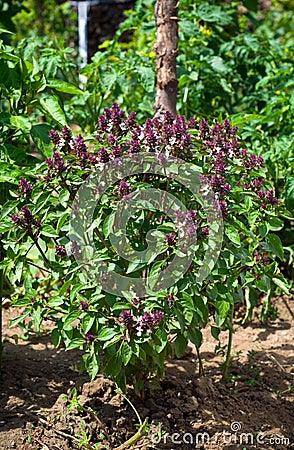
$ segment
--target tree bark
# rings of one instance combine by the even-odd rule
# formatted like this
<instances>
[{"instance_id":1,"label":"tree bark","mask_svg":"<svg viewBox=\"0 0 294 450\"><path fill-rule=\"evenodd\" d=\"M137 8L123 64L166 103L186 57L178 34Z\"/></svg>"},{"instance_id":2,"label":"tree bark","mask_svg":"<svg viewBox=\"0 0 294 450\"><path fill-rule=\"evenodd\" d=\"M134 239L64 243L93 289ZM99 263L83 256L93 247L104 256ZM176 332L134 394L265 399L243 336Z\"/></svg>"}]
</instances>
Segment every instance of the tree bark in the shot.
<instances>
[{"instance_id":1,"label":"tree bark","mask_svg":"<svg viewBox=\"0 0 294 450\"><path fill-rule=\"evenodd\" d=\"M157 83L156 90L156 98L154 106L155 114L163 110L170 111L176 114L177 87L176 61L178 42L178 0L157 0L154 11L156 27L156 40L155 44L156 58Z\"/></svg>"}]
</instances>

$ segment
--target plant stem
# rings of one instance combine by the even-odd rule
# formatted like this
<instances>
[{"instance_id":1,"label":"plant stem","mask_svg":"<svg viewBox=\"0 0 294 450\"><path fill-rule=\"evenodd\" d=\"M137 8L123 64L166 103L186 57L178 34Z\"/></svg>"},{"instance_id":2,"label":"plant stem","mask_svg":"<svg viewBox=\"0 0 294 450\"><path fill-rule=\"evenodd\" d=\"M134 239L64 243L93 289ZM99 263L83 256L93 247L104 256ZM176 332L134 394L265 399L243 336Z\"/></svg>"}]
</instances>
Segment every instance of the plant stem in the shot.
<instances>
[{"instance_id":1,"label":"plant stem","mask_svg":"<svg viewBox=\"0 0 294 450\"><path fill-rule=\"evenodd\" d=\"M223 371L222 381L226 382L227 380L229 367L231 362L231 358L232 342L234 330L231 328L230 327L229 332L228 345L226 354L226 358L224 366ZM229 318L231 326L232 328L233 324L234 306L234 304L232 304L230 314L230 318Z\"/></svg>"},{"instance_id":2,"label":"plant stem","mask_svg":"<svg viewBox=\"0 0 294 450\"><path fill-rule=\"evenodd\" d=\"M143 425L143 423L139 414L137 410L130 400L127 397L122 391L121 389L117 388L116 391L120 395L127 401L134 411L139 421L140 427L144 426Z\"/></svg>"},{"instance_id":3,"label":"plant stem","mask_svg":"<svg viewBox=\"0 0 294 450\"><path fill-rule=\"evenodd\" d=\"M117 447L113 450L124 450L136 444L146 433L146 426L148 422L148 418L146 418L142 424L137 432L128 440L124 443L118 447Z\"/></svg>"},{"instance_id":4,"label":"plant stem","mask_svg":"<svg viewBox=\"0 0 294 450\"><path fill-rule=\"evenodd\" d=\"M204 376L205 375L204 370L203 364L202 363L201 356L199 350L199 349L196 345L196 350L199 363L199 374L200 376Z\"/></svg>"}]
</instances>

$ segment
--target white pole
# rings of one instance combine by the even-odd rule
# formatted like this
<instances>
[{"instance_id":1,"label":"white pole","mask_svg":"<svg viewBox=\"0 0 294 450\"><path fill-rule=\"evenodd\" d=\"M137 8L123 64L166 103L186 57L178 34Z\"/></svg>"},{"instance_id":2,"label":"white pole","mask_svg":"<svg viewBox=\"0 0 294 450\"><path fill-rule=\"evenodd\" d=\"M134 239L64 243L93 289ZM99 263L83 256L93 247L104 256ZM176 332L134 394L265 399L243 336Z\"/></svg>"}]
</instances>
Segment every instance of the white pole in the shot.
<instances>
[{"instance_id":1,"label":"white pole","mask_svg":"<svg viewBox=\"0 0 294 450\"><path fill-rule=\"evenodd\" d=\"M82 60L80 67L84 67L87 63L88 59L88 38L87 34L88 22L88 13L90 6L90 1L78 1L78 26L79 48L79 54ZM79 78L82 83L86 83L86 77L80 74Z\"/></svg>"}]
</instances>

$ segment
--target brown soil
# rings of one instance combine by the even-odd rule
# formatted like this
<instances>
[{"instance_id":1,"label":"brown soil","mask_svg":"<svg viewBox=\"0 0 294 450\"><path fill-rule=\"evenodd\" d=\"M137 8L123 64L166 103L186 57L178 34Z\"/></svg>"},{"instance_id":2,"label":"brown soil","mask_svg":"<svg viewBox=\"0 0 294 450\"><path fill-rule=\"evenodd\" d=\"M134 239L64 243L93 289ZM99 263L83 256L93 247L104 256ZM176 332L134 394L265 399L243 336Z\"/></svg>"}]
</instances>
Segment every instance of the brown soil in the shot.
<instances>
[{"instance_id":1,"label":"brown soil","mask_svg":"<svg viewBox=\"0 0 294 450\"><path fill-rule=\"evenodd\" d=\"M174 359L168 363L165 381L142 402L135 399L130 391L129 396L143 421L147 417L150 425L145 436L135 444L134 449L183 450L197 449L202 450L224 449L229 450L275 450L294 449L294 398L293 394L294 362L293 326L294 322L294 299L285 296L274 301L279 310L279 317L275 322L265 325L255 320L245 327L237 324L233 343L235 356L230 372L230 383L221 383L220 367L223 357L215 352L215 342L207 329L201 354L205 369L205 377L199 378L197 359L192 348L182 359ZM116 392L113 383L101 376L91 383L86 374L80 375L74 370L81 354L77 351L66 352L62 349L54 349L48 335L36 336L16 344L12 336L21 331L8 328L9 320L16 314L12 307L4 311L4 335L6 339L3 360L3 382L0 400L0 450L66 450L82 448L94 448L94 442L104 442L95 449L114 449L136 433L138 420L130 404ZM73 388L77 389L81 409L69 408L63 395L71 395ZM81 444L83 428L91 439L91 446L87 447ZM98 414L91 413L91 409Z\"/></svg>"}]
</instances>

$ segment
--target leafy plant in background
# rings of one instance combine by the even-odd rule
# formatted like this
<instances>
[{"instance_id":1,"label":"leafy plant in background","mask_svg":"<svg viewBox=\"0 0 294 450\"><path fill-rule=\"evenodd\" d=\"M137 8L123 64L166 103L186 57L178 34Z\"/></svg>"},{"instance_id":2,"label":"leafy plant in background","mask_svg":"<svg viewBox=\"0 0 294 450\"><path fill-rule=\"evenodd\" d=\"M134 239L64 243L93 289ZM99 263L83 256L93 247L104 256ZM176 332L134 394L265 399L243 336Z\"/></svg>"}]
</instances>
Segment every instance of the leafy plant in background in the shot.
<instances>
[{"instance_id":1,"label":"leafy plant in background","mask_svg":"<svg viewBox=\"0 0 294 450\"><path fill-rule=\"evenodd\" d=\"M18 42L24 38L26 39L31 37L35 38L44 37L48 40L53 40L56 46L62 44L68 47L73 47L77 41L77 13L71 5L71 1L41 0L21 0L21 8L14 8L14 13L11 22L15 25L12 31L17 32L13 42ZM17 0L12 0L12 3L16 3Z\"/></svg>"},{"instance_id":2,"label":"leafy plant in background","mask_svg":"<svg viewBox=\"0 0 294 450\"><path fill-rule=\"evenodd\" d=\"M97 133L85 140L81 135L74 137L68 127L64 126L61 132L51 130L50 137L53 144L53 155L20 178L12 200L7 201L1 211L1 221L7 232L3 245L7 256L2 263L11 283L18 287L13 305L24 307L24 313L11 324L23 323L29 317L34 328L39 331L43 319L52 320L56 325L51 335L55 346L63 341L67 349L85 348L80 369L86 369L93 379L99 370L110 377L123 389L130 383L142 394L152 376L163 377L165 359L174 353L179 356L184 352L189 341L195 344L198 352L202 342L202 329L209 324L213 335L216 339L222 330L229 329L229 342L223 377L226 378L229 365L233 331L235 304L246 304L246 321L259 301L259 292L263 295L263 318L270 314L270 297L276 286L288 293L287 283L279 271L276 257L283 261L283 248L280 240L274 232L282 227L283 223L277 216L284 208L277 200L264 172L262 158L244 150L228 120L210 127L204 119L196 125L195 121L173 116L169 113L154 119L148 119L142 127L137 124L133 112L127 118L116 104L99 117ZM175 181L159 176L135 176L122 180L103 195L97 205L93 226L96 234L94 258L98 265L111 264L116 272L141 278L144 271L156 277L177 253L177 232L190 220L189 235L198 235L197 249L192 265L183 277L172 287L144 298L137 298L130 292L118 296L104 291L83 272L74 256L84 251L77 243L69 245L68 233L71 206L78 188L94 170L111 160L122 157L132 160L141 151L150 151L162 162L166 156L165 151L192 164L196 173L202 172L202 182L216 193L214 206L225 222L225 233L220 255L216 265L203 283L198 283L195 277L213 230L197 200ZM158 211L139 209L136 219L127 226L128 237L135 248L145 248L145 234L154 229L159 242L147 266L137 263L126 266L127 261L117 255L109 237L113 225L111 219L120 199L127 199L130 192L151 187L168 191L187 205L188 213L178 211L177 223L172 223Z\"/></svg>"}]
</instances>

